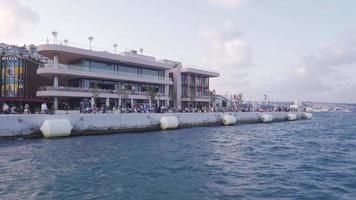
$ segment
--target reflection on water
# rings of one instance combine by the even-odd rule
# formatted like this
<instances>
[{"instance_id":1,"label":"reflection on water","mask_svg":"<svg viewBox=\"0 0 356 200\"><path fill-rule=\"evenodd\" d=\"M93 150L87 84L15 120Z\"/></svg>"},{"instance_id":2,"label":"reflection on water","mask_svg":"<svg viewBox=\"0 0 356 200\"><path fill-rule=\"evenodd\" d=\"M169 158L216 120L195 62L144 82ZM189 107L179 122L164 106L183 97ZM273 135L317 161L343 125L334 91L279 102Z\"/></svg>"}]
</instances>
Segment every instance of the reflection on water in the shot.
<instances>
[{"instance_id":1,"label":"reflection on water","mask_svg":"<svg viewBox=\"0 0 356 200\"><path fill-rule=\"evenodd\" d=\"M32 140L0 141L0 199L87 199L91 198L110 199L236 199L240 198L301 199L355 199L356 195L356 148L356 135L355 114L315 114L314 120L266 124L243 125L237 126L196 128L135 134L122 134L47 140L48 139Z\"/></svg>"}]
</instances>

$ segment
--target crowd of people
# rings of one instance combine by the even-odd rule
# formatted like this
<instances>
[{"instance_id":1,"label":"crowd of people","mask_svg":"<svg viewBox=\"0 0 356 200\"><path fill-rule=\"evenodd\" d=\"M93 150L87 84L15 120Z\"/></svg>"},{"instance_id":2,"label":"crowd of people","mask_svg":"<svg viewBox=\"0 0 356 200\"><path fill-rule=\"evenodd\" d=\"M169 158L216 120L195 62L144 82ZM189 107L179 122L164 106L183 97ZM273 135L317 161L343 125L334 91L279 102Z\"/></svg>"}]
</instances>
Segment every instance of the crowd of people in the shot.
<instances>
[{"instance_id":1,"label":"crowd of people","mask_svg":"<svg viewBox=\"0 0 356 200\"><path fill-rule=\"evenodd\" d=\"M29 104L27 104L27 103L22 106L17 107L14 105L8 105L5 101L2 106L1 111L2 114L32 114L31 109ZM54 113L53 108L52 109L48 109L47 103L42 103L40 107L40 114L49 114Z\"/></svg>"},{"instance_id":2,"label":"crowd of people","mask_svg":"<svg viewBox=\"0 0 356 200\"><path fill-rule=\"evenodd\" d=\"M104 104L98 106L89 104L85 104L81 101L79 109L79 113L87 114L106 113L164 113L168 112L171 113L178 112L182 113L219 112L295 112L300 110L283 106L273 107L270 109L258 108L248 107L239 109L233 108L229 109L216 107L195 107L191 106L180 109L169 108L163 105L159 106L154 106L147 104L136 104L132 106L117 107ZM14 105L11 106L4 102L1 109L1 114L32 114L31 109L29 104L24 104L23 106L17 107ZM50 109L46 103L42 103L39 110L34 113L45 114L54 114L55 112L53 106ZM69 105L66 103L63 107L67 114L69 112Z\"/></svg>"}]
</instances>

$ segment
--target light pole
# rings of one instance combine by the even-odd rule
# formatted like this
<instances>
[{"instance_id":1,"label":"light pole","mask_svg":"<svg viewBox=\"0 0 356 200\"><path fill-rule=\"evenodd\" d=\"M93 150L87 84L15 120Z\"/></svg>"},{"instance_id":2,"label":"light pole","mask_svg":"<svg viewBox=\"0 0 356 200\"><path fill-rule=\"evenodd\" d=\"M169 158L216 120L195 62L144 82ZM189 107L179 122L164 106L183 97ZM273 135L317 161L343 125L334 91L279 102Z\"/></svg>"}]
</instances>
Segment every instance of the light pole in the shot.
<instances>
[{"instance_id":1,"label":"light pole","mask_svg":"<svg viewBox=\"0 0 356 200\"><path fill-rule=\"evenodd\" d=\"M90 43L90 51L92 49L92 45L91 45L94 38L92 37L94 36L90 36L89 38L88 36L88 39Z\"/></svg>"},{"instance_id":2,"label":"light pole","mask_svg":"<svg viewBox=\"0 0 356 200\"><path fill-rule=\"evenodd\" d=\"M53 38L53 43L56 44L56 38L58 34L58 32L56 31L52 31L52 35L54 39Z\"/></svg>"},{"instance_id":3,"label":"light pole","mask_svg":"<svg viewBox=\"0 0 356 200\"><path fill-rule=\"evenodd\" d=\"M113 46L115 50L115 53L117 53L117 50L118 44L114 43Z\"/></svg>"}]
</instances>

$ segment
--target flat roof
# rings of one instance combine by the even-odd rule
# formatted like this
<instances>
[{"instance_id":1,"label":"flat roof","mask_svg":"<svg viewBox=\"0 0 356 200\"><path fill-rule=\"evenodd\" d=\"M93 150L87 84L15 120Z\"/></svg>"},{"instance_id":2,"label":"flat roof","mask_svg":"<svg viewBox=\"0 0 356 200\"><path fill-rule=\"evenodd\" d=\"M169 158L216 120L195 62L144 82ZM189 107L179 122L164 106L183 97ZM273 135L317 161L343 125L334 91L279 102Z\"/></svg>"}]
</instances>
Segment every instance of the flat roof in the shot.
<instances>
[{"instance_id":1,"label":"flat roof","mask_svg":"<svg viewBox=\"0 0 356 200\"><path fill-rule=\"evenodd\" d=\"M67 64L72 61L80 59L90 59L100 61L118 63L125 63L133 65L159 69L173 69L174 64L155 59L154 57L145 56L140 54L127 53L123 54L115 54L104 51L97 51L58 44L42 44L37 47L38 53L52 60L55 54L59 54L59 62L63 64Z\"/></svg>"},{"instance_id":2,"label":"flat roof","mask_svg":"<svg viewBox=\"0 0 356 200\"><path fill-rule=\"evenodd\" d=\"M185 67L183 68L182 68L181 72L184 73L191 73L203 75L210 77L218 77L221 75L217 72L206 70L200 69L189 67Z\"/></svg>"}]
</instances>

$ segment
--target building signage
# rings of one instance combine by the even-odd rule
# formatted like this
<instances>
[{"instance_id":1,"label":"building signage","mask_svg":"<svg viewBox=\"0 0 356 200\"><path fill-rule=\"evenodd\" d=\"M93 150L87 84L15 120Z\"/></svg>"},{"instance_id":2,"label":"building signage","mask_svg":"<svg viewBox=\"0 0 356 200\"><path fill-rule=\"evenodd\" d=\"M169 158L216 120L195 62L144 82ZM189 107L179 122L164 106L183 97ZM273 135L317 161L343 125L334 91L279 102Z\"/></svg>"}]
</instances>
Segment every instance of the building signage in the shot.
<instances>
[{"instance_id":1,"label":"building signage","mask_svg":"<svg viewBox=\"0 0 356 200\"><path fill-rule=\"evenodd\" d=\"M1 60L4 61L8 60L15 61L17 60L17 57L13 56L4 56L6 57L2 57Z\"/></svg>"}]
</instances>

